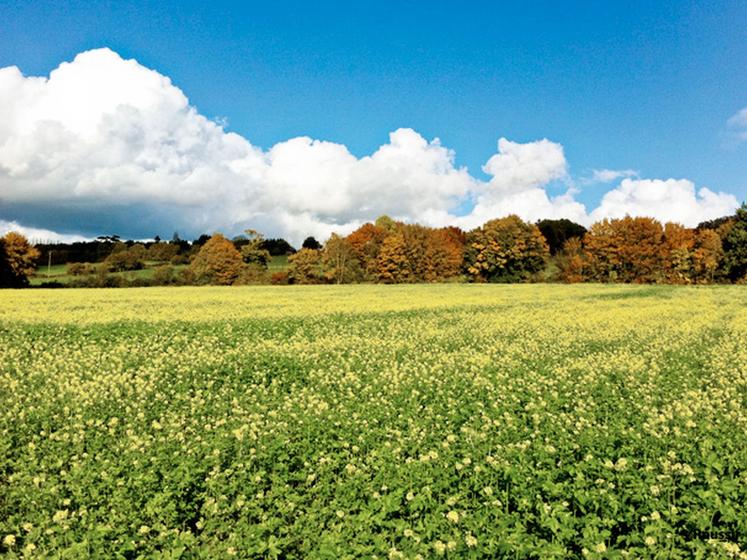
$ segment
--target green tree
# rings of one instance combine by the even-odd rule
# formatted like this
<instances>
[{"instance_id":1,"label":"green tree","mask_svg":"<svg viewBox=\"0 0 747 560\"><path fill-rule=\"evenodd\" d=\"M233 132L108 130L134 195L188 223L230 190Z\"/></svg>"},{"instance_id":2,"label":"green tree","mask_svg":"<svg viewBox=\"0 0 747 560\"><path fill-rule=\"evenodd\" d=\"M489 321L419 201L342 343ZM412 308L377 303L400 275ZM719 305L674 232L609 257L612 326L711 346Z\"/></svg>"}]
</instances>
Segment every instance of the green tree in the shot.
<instances>
[{"instance_id":1,"label":"green tree","mask_svg":"<svg viewBox=\"0 0 747 560\"><path fill-rule=\"evenodd\" d=\"M267 249L271 256L284 256L292 254L296 252L296 249L288 243L285 239L279 238L272 238L268 239L263 239L262 248Z\"/></svg>"},{"instance_id":2,"label":"green tree","mask_svg":"<svg viewBox=\"0 0 747 560\"><path fill-rule=\"evenodd\" d=\"M303 241L302 246L303 249L320 250L323 246L313 236L309 236Z\"/></svg>"},{"instance_id":3,"label":"green tree","mask_svg":"<svg viewBox=\"0 0 747 560\"><path fill-rule=\"evenodd\" d=\"M175 268L170 265L166 264L155 267L152 278L152 284L156 286L161 286L173 284L176 280Z\"/></svg>"},{"instance_id":4,"label":"green tree","mask_svg":"<svg viewBox=\"0 0 747 560\"><path fill-rule=\"evenodd\" d=\"M378 228L387 232L391 233L397 230L398 222L397 222L387 215L380 215L375 221L374 225Z\"/></svg>"},{"instance_id":5,"label":"green tree","mask_svg":"<svg viewBox=\"0 0 747 560\"><path fill-rule=\"evenodd\" d=\"M322 260L321 251L313 249L303 248L301 250L288 257L288 277L291 282L297 284L313 284L318 283L323 279Z\"/></svg>"},{"instance_id":6,"label":"green tree","mask_svg":"<svg viewBox=\"0 0 747 560\"><path fill-rule=\"evenodd\" d=\"M747 279L747 203L743 203L741 207L737 210L734 222L723 241L724 258L723 259L725 272L731 281L738 281Z\"/></svg>"},{"instance_id":7,"label":"green tree","mask_svg":"<svg viewBox=\"0 0 747 560\"><path fill-rule=\"evenodd\" d=\"M76 262L67 264L67 273L72 276L82 276L88 274L94 273L94 267L88 264L84 263Z\"/></svg>"},{"instance_id":8,"label":"green tree","mask_svg":"<svg viewBox=\"0 0 747 560\"><path fill-rule=\"evenodd\" d=\"M146 254L146 259L159 262L168 262L179 253L179 246L173 244L161 242L152 243L147 249Z\"/></svg>"},{"instance_id":9,"label":"green tree","mask_svg":"<svg viewBox=\"0 0 747 560\"><path fill-rule=\"evenodd\" d=\"M545 238L547 242L551 255L554 255L561 251L567 240L574 238L582 238L587 231L585 227L570 220L564 218L555 220L551 219L545 219L537 222L537 226Z\"/></svg>"},{"instance_id":10,"label":"green tree","mask_svg":"<svg viewBox=\"0 0 747 560\"><path fill-rule=\"evenodd\" d=\"M104 264L109 272L114 272L134 270L139 270L144 268L144 261L146 257L146 248L141 244L135 244L129 247L124 243L118 242L115 245L110 255L105 259Z\"/></svg>"},{"instance_id":11,"label":"green tree","mask_svg":"<svg viewBox=\"0 0 747 560\"><path fill-rule=\"evenodd\" d=\"M193 278L195 283L202 284L231 285L239 279L245 267L242 257L231 241L227 239L220 233L216 233L203 245L188 268L188 277Z\"/></svg>"},{"instance_id":12,"label":"green tree","mask_svg":"<svg viewBox=\"0 0 747 560\"><path fill-rule=\"evenodd\" d=\"M322 260L325 270L324 274L331 281L338 284L358 282L363 278L363 273L359 262L356 256L352 246L348 240L334 233L325 244L322 256Z\"/></svg>"},{"instance_id":13,"label":"green tree","mask_svg":"<svg viewBox=\"0 0 747 560\"><path fill-rule=\"evenodd\" d=\"M465 248L465 265L467 273L476 281L499 282L509 282L525 280L544 269L549 257L549 251L545 239L537 226L523 221L516 215L510 215L504 218L492 220L468 233Z\"/></svg>"},{"instance_id":14,"label":"green tree","mask_svg":"<svg viewBox=\"0 0 747 560\"><path fill-rule=\"evenodd\" d=\"M255 230L248 228L245 232L246 240L241 247L241 254L243 261L249 265L265 269L267 269L268 265L271 260L271 254L264 246L264 235Z\"/></svg>"}]
</instances>

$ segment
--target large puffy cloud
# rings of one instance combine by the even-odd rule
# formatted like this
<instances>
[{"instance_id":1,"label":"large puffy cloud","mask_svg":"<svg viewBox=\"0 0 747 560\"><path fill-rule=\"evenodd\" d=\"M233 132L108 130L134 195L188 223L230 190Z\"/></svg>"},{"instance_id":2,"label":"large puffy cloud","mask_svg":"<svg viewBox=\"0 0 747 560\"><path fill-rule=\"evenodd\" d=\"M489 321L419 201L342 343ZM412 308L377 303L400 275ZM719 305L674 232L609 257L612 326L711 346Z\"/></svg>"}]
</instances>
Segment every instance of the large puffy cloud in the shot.
<instances>
[{"instance_id":1,"label":"large puffy cloud","mask_svg":"<svg viewBox=\"0 0 747 560\"><path fill-rule=\"evenodd\" d=\"M63 63L46 78L24 77L16 66L0 70L0 217L48 221L57 228L93 232L106 224L126 235L152 235L170 228L191 232L220 229L234 233L249 225L265 228L270 234L287 235L297 240L306 233L324 236L335 230L348 231L364 221L385 212L404 219L417 219L429 211L446 211L471 190L475 182L466 170L454 167L454 154L435 140L429 142L413 130L401 129L391 133L389 142L368 157L356 158L343 145L300 137L280 143L265 152L199 114L169 79L105 48L79 54L71 63Z\"/></svg>"},{"instance_id":2,"label":"large puffy cloud","mask_svg":"<svg viewBox=\"0 0 747 560\"><path fill-rule=\"evenodd\" d=\"M502 137L498 142L498 153L492 156L483 167L484 171L492 176L490 183L492 192L513 192L542 186L554 180L564 178L567 174L567 164L562 146L546 139L524 144L510 141Z\"/></svg>"},{"instance_id":3,"label":"large puffy cloud","mask_svg":"<svg viewBox=\"0 0 747 560\"><path fill-rule=\"evenodd\" d=\"M317 141L305 137L292 139L274 146L267 154L267 169L264 183L269 207L281 209L290 216L314 217L327 226L337 225L347 229L380 214L387 214L406 219L421 217L429 211L446 211L471 190L475 182L465 170L454 168L454 153L441 146L437 139L429 143L412 129L400 129L390 134L389 143L382 146L373 154L359 159L350 154L344 145ZM307 221L305 227L313 226Z\"/></svg>"},{"instance_id":4,"label":"large puffy cloud","mask_svg":"<svg viewBox=\"0 0 747 560\"><path fill-rule=\"evenodd\" d=\"M568 166L562 146L546 139L528 143L518 143L502 138L498 142L498 152L490 158L483 167L483 171L492 177L487 183L481 186L472 212L458 221L465 227L474 227L492 218L509 214L516 214L524 219L533 221L543 218L569 218L578 221L585 221L586 212L584 206L573 199L575 189L568 187L564 194L550 198L545 186L555 181L568 182Z\"/></svg>"},{"instance_id":5,"label":"large puffy cloud","mask_svg":"<svg viewBox=\"0 0 747 560\"><path fill-rule=\"evenodd\" d=\"M333 231L346 232L381 214L434 225L458 224L468 228L510 212L528 219L566 217L585 223L590 219L583 205L577 202L562 145L546 140L519 144L503 138L483 169L490 179L480 181L455 164L455 154L436 139L429 141L411 129L392 131L387 142L370 155L358 159L343 145L299 136L264 150L199 114L179 88L166 77L104 48L80 53L72 62L62 64L47 77L25 77L17 67L0 68L0 221L2 227L16 226L52 238L55 230L92 236L104 233L135 237L164 236L176 229L187 236L217 229L232 235L249 226L298 242L308 234L324 238ZM642 184L639 196L611 196L591 216L611 215L621 210L648 214L659 211L658 198L647 206ZM692 221L699 211L705 217L732 204L729 196L702 191L695 204L674 205L684 212L672 218ZM548 186L564 188L562 194L550 196ZM626 191L625 181L612 193ZM683 190L670 196L691 196Z\"/></svg>"},{"instance_id":6,"label":"large puffy cloud","mask_svg":"<svg viewBox=\"0 0 747 560\"><path fill-rule=\"evenodd\" d=\"M716 193L706 188L697 189L691 181L683 179L654 180L646 179L637 180L625 178L618 187L605 194L599 206L591 214L591 220L606 218L620 218L626 215L643 215L653 217L663 222L671 221L678 222L691 227L696 225L700 222L729 214L738 206L738 201L732 194Z\"/></svg>"},{"instance_id":7,"label":"large puffy cloud","mask_svg":"<svg viewBox=\"0 0 747 560\"><path fill-rule=\"evenodd\" d=\"M46 218L55 212L81 221L68 227L85 231L102 216L109 216L111 222L136 225L139 218L159 214L150 226L170 216L173 225L197 229L211 226L215 215L222 215L221 226L243 218L241 199L257 195L251 191L265 170L264 154L238 135L224 132L220 127L197 113L179 89L166 78L131 61L125 61L110 50L102 49L79 54L72 63L65 63L51 73L49 79L24 77L16 67L0 69L0 203L23 215L43 214Z\"/></svg>"}]
</instances>

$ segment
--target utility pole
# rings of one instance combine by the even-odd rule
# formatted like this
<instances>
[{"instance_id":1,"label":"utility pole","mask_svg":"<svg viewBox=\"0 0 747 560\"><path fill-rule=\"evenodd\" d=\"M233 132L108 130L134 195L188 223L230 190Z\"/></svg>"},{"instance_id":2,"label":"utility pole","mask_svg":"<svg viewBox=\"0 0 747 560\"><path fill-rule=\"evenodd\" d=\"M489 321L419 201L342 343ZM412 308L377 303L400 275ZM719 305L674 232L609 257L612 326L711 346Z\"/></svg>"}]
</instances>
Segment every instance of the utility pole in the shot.
<instances>
[{"instance_id":1,"label":"utility pole","mask_svg":"<svg viewBox=\"0 0 747 560\"><path fill-rule=\"evenodd\" d=\"M51 271L51 261L53 250L50 249L48 252L48 262L47 279L51 278L50 277Z\"/></svg>"}]
</instances>

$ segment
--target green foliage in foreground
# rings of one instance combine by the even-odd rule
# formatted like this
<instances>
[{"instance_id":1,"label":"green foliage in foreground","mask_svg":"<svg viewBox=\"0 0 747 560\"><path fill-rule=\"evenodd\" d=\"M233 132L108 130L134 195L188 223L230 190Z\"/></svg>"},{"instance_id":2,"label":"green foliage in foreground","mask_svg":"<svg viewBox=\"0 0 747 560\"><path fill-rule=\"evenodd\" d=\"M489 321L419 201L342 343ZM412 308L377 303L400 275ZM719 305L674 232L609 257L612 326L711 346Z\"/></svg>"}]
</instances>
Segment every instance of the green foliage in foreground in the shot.
<instances>
[{"instance_id":1,"label":"green foliage in foreground","mask_svg":"<svg viewBox=\"0 0 747 560\"><path fill-rule=\"evenodd\" d=\"M484 286L456 285L124 290L8 293L0 302L0 549L4 557L97 558L465 558L738 558L747 545L747 291L742 287ZM138 322L106 310L147 302L147 311ZM9 321L3 309L29 309ZM222 308L231 320L215 319Z\"/></svg>"}]
</instances>

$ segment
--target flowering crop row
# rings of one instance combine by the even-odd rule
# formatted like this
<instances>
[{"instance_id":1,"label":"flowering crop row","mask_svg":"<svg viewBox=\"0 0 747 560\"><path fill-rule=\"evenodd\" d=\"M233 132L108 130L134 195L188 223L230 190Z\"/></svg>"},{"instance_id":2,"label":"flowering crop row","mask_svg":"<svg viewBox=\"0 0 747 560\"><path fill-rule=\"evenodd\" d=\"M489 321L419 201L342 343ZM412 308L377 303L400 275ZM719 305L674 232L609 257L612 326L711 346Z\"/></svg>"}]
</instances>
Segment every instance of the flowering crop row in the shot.
<instances>
[{"instance_id":1,"label":"flowering crop row","mask_svg":"<svg viewBox=\"0 0 747 560\"><path fill-rule=\"evenodd\" d=\"M104 558L430 558L436 556L467 558L747 558L747 307L747 292L742 287L441 285L24 291L0 293L0 554L7 557Z\"/></svg>"}]
</instances>

